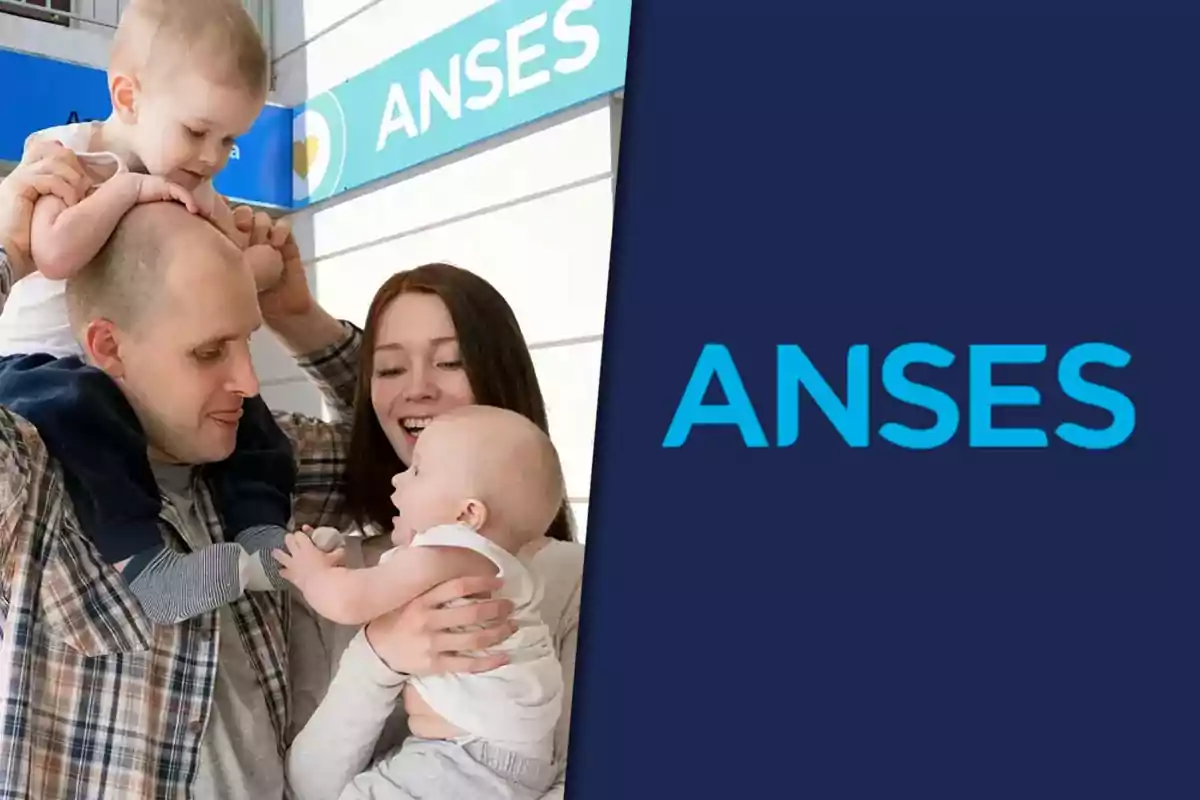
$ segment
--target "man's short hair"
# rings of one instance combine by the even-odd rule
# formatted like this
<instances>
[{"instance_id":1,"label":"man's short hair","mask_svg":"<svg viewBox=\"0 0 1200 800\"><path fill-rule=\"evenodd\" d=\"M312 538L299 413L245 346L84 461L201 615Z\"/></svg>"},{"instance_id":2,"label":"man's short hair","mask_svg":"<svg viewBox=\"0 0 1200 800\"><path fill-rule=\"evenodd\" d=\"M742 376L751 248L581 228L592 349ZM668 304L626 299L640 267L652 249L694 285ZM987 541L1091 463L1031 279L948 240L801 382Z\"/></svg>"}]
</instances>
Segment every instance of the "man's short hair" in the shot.
<instances>
[{"instance_id":1,"label":"man's short hair","mask_svg":"<svg viewBox=\"0 0 1200 800\"><path fill-rule=\"evenodd\" d=\"M112 43L110 70L137 72L176 68L185 63L193 64L216 81L241 88L256 96L266 96L269 90L269 57L261 35L254 21L240 0L132 0L122 15Z\"/></svg>"},{"instance_id":2,"label":"man's short hair","mask_svg":"<svg viewBox=\"0 0 1200 800\"><path fill-rule=\"evenodd\" d=\"M165 271L163 267L167 238L154 222L154 213L149 207L136 206L121 219L110 237L92 261L67 281L65 291L68 315L72 329L78 334L95 318L109 319L122 329L130 329L141 320L142 313L152 302L162 284Z\"/></svg>"},{"instance_id":3,"label":"man's short hair","mask_svg":"<svg viewBox=\"0 0 1200 800\"><path fill-rule=\"evenodd\" d=\"M240 270L244 265L236 246L208 222L190 213L181 205L170 200L137 205L124 215L107 241L92 261L66 281L65 293L68 316L72 330L80 336L91 321L102 318L109 320L123 330L132 331L148 317L148 310L162 307L170 264L179 251L191 251L198 247L213 246L212 258L206 261L211 270L222 264Z\"/></svg>"}]
</instances>

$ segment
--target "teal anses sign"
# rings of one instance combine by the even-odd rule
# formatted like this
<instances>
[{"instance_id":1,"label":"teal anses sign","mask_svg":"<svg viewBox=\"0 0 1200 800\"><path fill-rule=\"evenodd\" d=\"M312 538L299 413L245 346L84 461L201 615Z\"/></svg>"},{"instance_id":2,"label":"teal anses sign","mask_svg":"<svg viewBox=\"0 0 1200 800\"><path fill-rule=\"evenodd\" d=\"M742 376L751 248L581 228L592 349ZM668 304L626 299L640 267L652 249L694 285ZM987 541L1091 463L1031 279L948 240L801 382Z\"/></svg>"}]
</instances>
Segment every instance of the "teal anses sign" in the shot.
<instances>
[{"instance_id":1,"label":"teal anses sign","mask_svg":"<svg viewBox=\"0 0 1200 800\"><path fill-rule=\"evenodd\" d=\"M294 109L292 153L293 206L298 208L345 192L618 89L624 86L632 0L502 0L456 25L400 53Z\"/></svg>"}]
</instances>

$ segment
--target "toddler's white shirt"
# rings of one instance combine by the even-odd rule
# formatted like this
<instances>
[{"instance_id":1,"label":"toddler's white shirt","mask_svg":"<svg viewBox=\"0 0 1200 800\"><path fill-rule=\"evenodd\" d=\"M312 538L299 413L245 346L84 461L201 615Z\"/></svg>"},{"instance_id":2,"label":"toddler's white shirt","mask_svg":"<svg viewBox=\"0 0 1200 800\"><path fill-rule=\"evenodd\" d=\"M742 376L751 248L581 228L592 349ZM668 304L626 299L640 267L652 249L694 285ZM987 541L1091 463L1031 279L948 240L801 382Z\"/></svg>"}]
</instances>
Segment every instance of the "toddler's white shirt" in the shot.
<instances>
[{"instance_id":1,"label":"toddler's white shirt","mask_svg":"<svg viewBox=\"0 0 1200 800\"><path fill-rule=\"evenodd\" d=\"M14 284L0 320L0 356L23 354L46 353L59 357L82 355L82 349L70 328L65 298L66 281L53 281L38 273L33 273ZM54 127L31 134L25 142L26 147L36 139L56 140L76 154L96 186L117 174L129 171L123 160L112 152L91 150L100 122L83 122ZM207 179L193 194L198 203L206 204L216 192Z\"/></svg>"}]
</instances>

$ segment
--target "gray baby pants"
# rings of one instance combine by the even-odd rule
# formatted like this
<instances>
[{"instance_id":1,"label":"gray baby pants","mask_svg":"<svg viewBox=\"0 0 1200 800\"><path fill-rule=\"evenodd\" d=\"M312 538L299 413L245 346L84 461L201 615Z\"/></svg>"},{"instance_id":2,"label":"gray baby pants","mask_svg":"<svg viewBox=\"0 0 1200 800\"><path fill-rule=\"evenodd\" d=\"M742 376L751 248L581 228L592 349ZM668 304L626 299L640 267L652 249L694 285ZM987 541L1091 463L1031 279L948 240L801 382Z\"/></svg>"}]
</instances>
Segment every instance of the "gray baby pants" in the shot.
<instances>
[{"instance_id":1,"label":"gray baby pants","mask_svg":"<svg viewBox=\"0 0 1200 800\"><path fill-rule=\"evenodd\" d=\"M400 749L354 779L341 795L342 800L539 800L556 780L557 770L552 763L527 757L479 740L454 741L408 737Z\"/></svg>"}]
</instances>

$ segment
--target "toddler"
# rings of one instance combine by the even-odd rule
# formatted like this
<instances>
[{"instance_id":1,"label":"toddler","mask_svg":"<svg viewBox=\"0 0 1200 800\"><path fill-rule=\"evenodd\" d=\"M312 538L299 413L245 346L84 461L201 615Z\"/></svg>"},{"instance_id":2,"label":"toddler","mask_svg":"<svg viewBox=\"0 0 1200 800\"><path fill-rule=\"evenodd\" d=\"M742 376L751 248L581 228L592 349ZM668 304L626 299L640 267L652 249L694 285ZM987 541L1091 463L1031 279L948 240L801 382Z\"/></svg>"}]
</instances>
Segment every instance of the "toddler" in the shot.
<instances>
[{"instance_id":1,"label":"toddler","mask_svg":"<svg viewBox=\"0 0 1200 800\"><path fill-rule=\"evenodd\" d=\"M539 617L542 586L515 556L524 545L544 535L565 498L558 455L546 434L521 414L492 407L470 406L437 417L418 437L409 469L395 478L393 501L399 513L394 521L393 548L371 569L348 569L335 565L338 554L323 554L310 539L293 533L286 542L290 552L277 552L284 577L293 582L316 613L343 624L359 625L407 603L437 585L460 576L501 576L505 587L496 595L512 601L517 632L495 649L506 654L509 663L490 672L408 678L404 691L410 735L400 749L354 780L371 783L370 795L385 800L405 800L426 797L539 800L557 778L552 759L553 735L562 709L564 685L550 630ZM321 782L318 739L308 751L303 731L288 758L289 783L301 799L315 795Z\"/></svg>"},{"instance_id":2,"label":"toddler","mask_svg":"<svg viewBox=\"0 0 1200 800\"><path fill-rule=\"evenodd\" d=\"M238 0L133 0L122 16L113 41L107 75L113 111L106 121L62 126L34 133L28 140L51 137L77 153L93 184L87 196L71 208L54 196L44 196L35 205L30 250L38 271L14 286L0 322L0 403L34 423L51 454L63 465L64 481L81 525L104 559L117 565L149 619L169 625L237 600L246 589L269 590L286 588L270 552L283 544L290 515L294 470L289 443L258 396L245 400L234 455L209 471L217 506L234 540L186 554L165 546L158 520L162 499L148 459L146 437L131 407L109 376L82 361L83 350L72 334L65 296L65 280L88 266L130 208L139 203L174 199L206 217L242 247L261 287L271 266L278 275L279 257L274 252L290 235L285 222L270 230L270 245L251 247L211 180L227 163L235 138L247 132L261 112L269 89L269 61L258 30Z\"/></svg>"}]
</instances>

